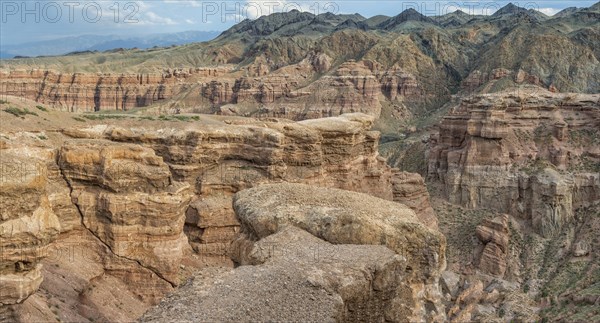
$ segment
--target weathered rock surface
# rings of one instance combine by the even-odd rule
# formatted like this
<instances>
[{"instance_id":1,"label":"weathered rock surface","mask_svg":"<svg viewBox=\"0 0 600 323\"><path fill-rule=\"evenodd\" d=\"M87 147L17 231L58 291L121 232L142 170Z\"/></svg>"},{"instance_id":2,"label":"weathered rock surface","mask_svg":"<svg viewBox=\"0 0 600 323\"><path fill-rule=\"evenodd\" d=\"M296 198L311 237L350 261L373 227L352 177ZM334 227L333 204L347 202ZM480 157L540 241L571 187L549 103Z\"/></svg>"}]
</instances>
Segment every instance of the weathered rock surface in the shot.
<instances>
[{"instance_id":1,"label":"weathered rock surface","mask_svg":"<svg viewBox=\"0 0 600 323\"><path fill-rule=\"evenodd\" d=\"M595 151L599 149L600 127L600 95L556 94L539 89L520 93L508 92L475 96L464 100L441 122L438 137L433 137L429 158L429 178L442 183L447 197L451 202L471 208L486 207L530 221L535 231L549 237L573 219L573 211L578 208L589 206L600 199L599 155Z\"/></svg>"},{"instance_id":2,"label":"weathered rock surface","mask_svg":"<svg viewBox=\"0 0 600 323\"><path fill-rule=\"evenodd\" d=\"M58 235L61 228L57 217L52 210L46 190L47 183L45 158L51 157L51 151L42 148L24 147L0 149L0 302L0 306L22 303L27 297L36 292L42 281L41 261L47 254L47 248Z\"/></svg>"},{"instance_id":3,"label":"weathered rock surface","mask_svg":"<svg viewBox=\"0 0 600 323\"><path fill-rule=\"evenodd\" d=\"M72 189L72 198L82 214L84 226L108 246L116 255L137 261L174 285L177 284L177 275L187 240L182 231L186 208L190 198L188 192L189 184L172 181L168 166L150 149L131 144L118 144L104 141L83 140L66 142L61 148L59 156L59 164Z\"/></svg>"},{"instance_id":4,"label":"weathered rock surface","mask_svg":"<svg viewBox=\"0 0 600 323\"><path fill-rule=\"evenodd\" d=\"M429 227L434 229L438 229L438 221L430 202L430 197L423 178L418 173L400 172L393 177L392 181L394 193L394 201L404 204L414 210L420 221Z\"/></svg>"},{"instance_id":5,"label":"weathered rock surface","mask_svg":"<svg viewBox=\"0 0 600 323\"><path fill-rule=\"evenodd\" d=\"M504 215L491 220L485 219L476 229L476 235L480 241L484 244L484 248L479 260L479 269L485 272L493 275L502 277L506 270L506 255L508 251L508 246L510 237L508 224L509 220L509 215Z\"/></svg>"},{"instance_id":6,"label":"weathered rock surface","mask_svg":"<svg viewBox=\"0 0 600 323\"><path fill-rule=\"evenodd\" d=\"M156 307L147 312L139 321L146 322L160 322L166 320L175 320L183 322L202 321L216 321L229 322L242 320L261 321L310 321L331 322L363 320L368 321L378 321L392 318L396 284L402 279L405 263L402 258L384 246L333 245L297 228L289 227L254 244L250 252L259 261L254 265L241 266L235 269L214 273L209 270L204 271Z\"/></svg>"},{"instance_id":7,"label":"weathered rock surface","mask_svg":"<svg viewBox=\"0 0 600 323\"><path fill-rule=\"evenodd\" d=\"M162 73L149 74L145 73L135 74L85 73L61 73L53 71L35 69L28 71L24 70L0 71L0 88L3 94L27 98L53 107L57 109L73 112L108 110L129 110L136 107L143 107L172 97L184 91L189 85L184 84L186 80L192 76L203 77L216 77L225 74L224 70L216 68L206 68L202 69L166 70Z\"/></svg>"},{"instance_id":8,"label":"weathered rock surface","mask_svg":"<svg viewBox=\"0 0 600 323\"><path fill-rule=\"evenodd\" d=\"M157 48L141 51L137 49L98 53L82 53L60 57L41 57L3 61L0 93L26 97L70 111L121 110L157 104L155 113L179 111L287 117L296 120L337 115L350 112L361 112L379 116L381 108L391 105L404 106L416 115L425 117L451 99L450 93L460 88L477 92L495 92L517 84L534 84L553 91L595 93L599 92L600 76L597 22L600 12L593 6L550 19L542 13L522 8L497 16L450 13L431 19L411 8L377 23L359 15L312 14L294 11L279 13L241 22L212 41L171 48Z\"/></svg>"},{"instance_id":9,"label":"weathered rock surface","mask_svg":"<svg viewBox=\"0 0 600 323\"><path fill-rule=\"evenodd\" d=\"M438 282L441 272L445 267L445 238L436 231L428 228L420 222L412 210L403 205L351 192L334 189L315 188L300 184L268 184L240 192L234 198L234 208L241 223L243 236L251 241L260 239L275 233L289 225L301 228L320 238L336 244L383 244L408 260L405 282L398 287L403 293L402 305L398 308L401 317L416 320L434 318L441 314L440 293ZM244 263L248 261L242 258L237 261Z\"/></svg>"},{"instance_id":10,"label":"weathered rock surface","mask_svg":"<svg viewBox=\"0 0 600 323\"><path fill-rule=\"evenodd\" d=\"M196 123L139 123L116 119L113 125L100 124L52 131L48 138L38 133L8 132L1 137L2 157L11 158L12 152L24 149L22 158L38 164L33 152L40 156L44 184L30 186L3 181L3 202L14 212L3 214L3 225L11 221L11 227L26 228L25 214L49 216L49 226L40 228L35 248L42 250L49 246L50 252L45 260L26 251L27 261L15 258L11 244L30 244L32 237L3 235L3 252L9 255L0 275L4 282L11 282L9 302L22 301L8 308L7 320L41 321L64 320L126 321L135 319L150 306L156 303L183 278L201 265L232 265L230 244L239 235L240 225L232 207L232 195L240 190L271 182L298 182L365 192L389 200L402 199L418 212L428 209L428 194L420 178L390 168L377 153L378 132L369 131L374 118L361 114L351 114L326 119L298 122L270 119L263 120L242 118L206 117ZM428 298L435 298L434 277L430 283L418 282L408 290L427 290ZM405 208L418 227L425 228L418 220L436 221L426 216L417 218L411 209ZM126 314L123 307L136 307L135 311ZM366 286L359 293L372 295ZM53 311L54 306L61 309L57 315ZM13 272L20 276L17 285ZM372 268L370 263L359 268ZM41 293L34 293L40 285ZM2 169L12 174L9 168Z\"/></svg>"},{"instance_id":11,"label":"weathered rock surface","mask_svg":"<svg viewBox=\"0 0 600 323\"><path fill-rule=\"evenodd\" d=\"M399 69L381 71L369 61L343 63L331 76L326 76L307 87L306 81L324 68L328 71L331 66L325 54L316 55L311 53L303 60L273 73L264 73L248 68L247 75L243 76L227 68L200 68L185 70L167 70L160 74L89 74L81 73L69 74L38 70L23 70L3 71L0 80L0 93L28 98L58 109L74 112L109 110L128 110L138 107L143 107L180 97L185 93L186 100L178 105L178 111L199 111L210 113L280 117L298 120L339 115L345 113L360 112L379 117L382 99L399 100L421 97L421 91L414 75ZM158 112L169 113L176 110L169 109ZM315 102L308 107L305 102Z\"/></svg>"},{"instance_id":12,"label":"weathered rock surface","mask_svg":"<svg viewBox=\"0 0 600 323\"><path fill-rule=\"evenodd\" d=\"M195 280L157 307L145 314L141 321L158 321L174 317L181 321L204 320L221 320L230 321L242 319L259 320L378 321L442 320L446 314L440 306L438 278L444 267L444 237L420 223L411 209L400 204L382 200L362 194L330 188L317 188L300 184L267 184L236 193L234 207L242 226L242 236L235 242L236 258L242 265L234 270L207 277L197 276ZM232 297L231 290L236 290L236 296Z\"/></svg>"},{"instance_id":13,"label":"weathered rock surface","mask_svg":"<svg viewBox=\"0 0 600 323\"><path fill-rule=\"evenodd\" d=\"M160 129L107 127L94 135L116 142L139 143L154 150L158 156L162 156L176 180L188 183L195 188L196 197L186 212L186 232L194 249L204 255L212 257L226 256L229 243L233 240L239 226L231 208L231 196L238 191L263 183L280 182L296 182L327 187L334 187L367 193L384 199L399 201L407 204L416 211L420 219L428 225L435 227L436 220L429 202L429 195L420 176L415 174L402 173L390 168L378 154L377 149L379 134L369 130L374 118L363 114L355 113L335 117L302 121L297 123L280 120L233 119L223 123L208 124L201 128L196 127L183 129ZM89 135L81 133L77 136L85 137Z\"/></svg>"}]
</instances>

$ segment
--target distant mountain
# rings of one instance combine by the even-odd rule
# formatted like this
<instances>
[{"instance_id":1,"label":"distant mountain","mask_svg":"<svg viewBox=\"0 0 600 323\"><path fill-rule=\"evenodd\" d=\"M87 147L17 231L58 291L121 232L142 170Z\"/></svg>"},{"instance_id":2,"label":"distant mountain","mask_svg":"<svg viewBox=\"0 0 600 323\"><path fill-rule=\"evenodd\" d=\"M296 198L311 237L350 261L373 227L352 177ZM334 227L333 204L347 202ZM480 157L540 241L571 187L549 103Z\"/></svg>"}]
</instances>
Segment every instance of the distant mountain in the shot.
<instances>
[{"instance_id":1,"label":"distant mountain","mask_svg":"<svg viewBox=\"0 0 600 323\"><path fill-rule=\"evenodd\" d=\"M390 19L390 17L385 15L375 15L377 16L370 17L370 18L365 20L364 22L371 27L374 27L386 20Z\"/></svg>"},{"instance_id":2,"label":"distant mountain","mask_svg":"<svg viewBox=\"0 0 600 323\"><path fill-rule=\"evenodd\" d=\"M455 11L444 15L434 17L434 20L439 24L445 27L455 27L460 26L474 19L482 20L487 16L479 15L472 15L464 12L460 10Z\"/></svg>"},{"instance_id":3,"label":"distant mountain","mask_svg":"<svg viewBox=\"0 0 600 323\"><path fill-rule=\"evenodd\" d=\"M177 33L154 34L145 36L133 37L126 37L115 35L101 36L103 35L85 35L73 37L67 37L50 40L11 45L2 45L0 53L0 58L11 58L15 56L51 56L68 54L72 52L95 51L102 51L119 48L132 48L147 49L155 46L162 47L173 45L180 45L188 43L207 41L213 39L220 33L216 31L186 31Z\"/></svg>"},{"instance_id":4,"label":"distant mountain","mask_svg":"<svg viewBox=\"0 0 600 323\"><path fill-rule=\"evenodd\" d=\"M57 70L113 71L146 71L185 66L208 66L231 65L240 70L280 71L280 73L290 73L288 66L308 62L321 66L336 67L350 61L363 61L374 69L400 70L413 75L424 88L443 89L444 93L452 93L460 90L462 84L479 84L499 71L507 70L516 75L526 73L543 85L556 87L562 91L597 92L600 79L600 32L597 27L600 16L596 6L564 11L561 17L549 17L538 11L525 9L511 3L491 15L474 15L459 11L436 17L423 15L412 8L392 17L378 16L367 19L358 14L342 15L327 13L316 15L295 10L263 16L254 20L247 19L225 31L211 41L170 49L160 49L142 52L135 50L120 50L114 53L84 53L66 58L47 58L3 60L3 66L49 66ZM111 40L89 46L85 50L136 46L142 49L152 42L137 43L135 39ZM154 43L169 44L178 42L175 37L167 36L165 41L154 39ZM495 91L509 86L514 81L506 79L496 85Z\"/></svg>"},{"instance_id":5,"label":"distant mountain","mask_svg":"<svg viewBox=\"0 0 600 323\"><path fill-rule=\"evenodd\" d=\"M248 34L250 36L266 36L278 31L283 27L298 24L306 25L315 19L315 15L307 12L301 12L297 10L293 10L289 12L276 13L266 16L262 16L255 20L246 19L228 30L222 33L220 37L244 33Z\"/></svg>"},{"instance_id":6,"label":"distant mountain","mask_svg":"<svg viewBox=\"0 0 600 323\"><path fill-rule=\"evenodd\" d=\"M5 51L0 51L0 59L7 59L12 58L15 56L9 53L3 52Z\"/></svg>"},{"instance_id":7,"label":"distant mountain","mask_svg":"<svg viewBox=\"0 0 600 323\"><path fill-rule=\"evenodd\" d=\"M398 15L390 18L382 22L376 26L380 29L391 30L395 28L403 23L410 21L427 23L432 24L437 24L433 19L421 14L413 8L409 8Z\"/></svg>"},{"instance_id":8,"label":"distant mountain","mask_svg":"<svg viewBox=\"0 0 600 323\"><path fill-rule=\"evenodd\" d=\"M570 7L566 8L553 15L553 18L562 17L564 17L572 14L580 10L579 8L575 7Z\"/></svg>"},{"instance_id":9,"label":"distant mountain","mask_svg":"<svg viewBox=\"0 0 600 323\"><path fill-rule=\"evenodd\" d=\"M495 17L500 17L509 15L516 16L522 16L530 17L538 21L542 21L548 19L549 17L541 12L537 11L533 9L527 9L517 6L512 3L510 3L503 7L490 16Z\"/></svg>"},{"instance_id":10,"label":"distant mountain","mask_svg":"<svg viewBox=\"0 0 600 323\"><path fill-rule=\"evenodd\" d=\"M527 11L526 9L517 6L512 3L510 3L505 6L501 8L491 15L494 17L511 14L518 14L516 13Z\"/></svg>"},{"instance_id":11,"label":"distant mountain","mask_svg":"<svg viewBox=\"0 0 600 323\"><path fill-rule=\"evenodd\" d=\"M14 56L46 56L68 54L66 53L77 51L84 51L96 44L116 39L118 38L118 36L112 35L108 36L92 35L81 35L83 36L69 37L65 37L52 40L22 43L23 44L8 45L2 44L1 52Z\"/></svg>"}]
</instances>

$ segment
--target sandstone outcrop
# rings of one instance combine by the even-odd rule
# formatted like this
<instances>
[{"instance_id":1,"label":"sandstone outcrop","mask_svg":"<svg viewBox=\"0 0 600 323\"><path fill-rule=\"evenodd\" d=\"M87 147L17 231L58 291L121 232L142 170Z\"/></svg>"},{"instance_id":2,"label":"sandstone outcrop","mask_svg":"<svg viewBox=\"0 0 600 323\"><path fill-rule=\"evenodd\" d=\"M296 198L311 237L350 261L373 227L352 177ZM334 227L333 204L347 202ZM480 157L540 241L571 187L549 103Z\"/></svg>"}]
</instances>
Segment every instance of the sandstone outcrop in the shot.
<instances>
[{"instance_id":1,"label":"sandstone outcrop","mask_svg":"<svg viewBox=\"0 0 600 323\"><path fill-rule=\"evenodd\" d=\"M450 202L471 208L486 207L530 221L535 231L545 236L550 236L571 220L575 209L588 206L600 199L599 157L594 152L598 149L600 134L600 95L557 94L539 89L532 92L506 92L476 96L465 99L440 123L438 136L432 137L428 168L429 178L442 183L447 197Z\"/></svg>"},{"instance_id":2,"label":"sandstone outcrop","mask_svg":"<svg viewBox=\"0 0 600 323\"><path fill-rule=\"evenodd\" d=\"M154 104L167 103L175 108L158 109L155 113L171 113L187 111L222 114L251 115L266 117L283 117L294 120L328 117L353 112L360 112L379 117L382 97L392 101L421 98L422 90L415 76L401 69L385 69L371 61L349 61L332 70L330 59L324 54L309 53L304 60L265 74L249 67L244 75L229 68L199 68L184 70L166 70L162 73L148 74L94 74L78 73L70 74L39 70L24 70L2 71L0 82L0 94L24 97L58 109L74 112L109 110L130 110L137 107L146 107ZM308 81L318 73L327 74L312 83Z\"/></svg>"},{"instance_id":3,"label":"sandstone outcrop","mask_svg":"<svg viewBox=\"0 0 600 323\"><path fill-rule=\"evenodd\" d=\"M287 228L256 243L252 248L253 255L261 255L259 264L214 273L206 270L141 318L140 322L160 322L165 320L190 321L237 321L241 320L262 321L276 320L333 322L362 320L377 321L390 318L395 285L401 279L405 264L402 258L384 246L333 245L297 228Z\"/></svg>"},{"instance_id":4,"label":"sandstone outcrop","mask_svg":"<svg viewBox=\"0 0 600 323\"><path fill-rule=\"evenodd\" d=\"M420 177L391 169L377 153L379 133L369 130L374 118L363 114L348 114L337 117L299 122L277 119L254 119L234 117L204 116L198 121L170 123L157 122L139 123L135 120L115 120L113 125L97 123L53 131L48 139L37 133L7 133L2 137L3 157L9 158L15 148L27 146L22 157L38 164L31 147L35 147L35 155L39 155L45 184L26 188L6 182L2 193L11 215L45 213L52 225L42 230L36 248L51 247L50 255L41 261L31 255L25 264L13 257L12 244L28 244L18 235L1 240L11 251L0 275L4 281L15 280L9 271L24 270L19 292L11 293L11 302L24 301L11 307L10 320L48 321L57 318L69 321L92 319L99 321L132 320L158 301L195 268L207 265L233 265L231 244L240 234L240 224L232 207L232 196L238 191L258 185L276 182L295 182L330 188L336 187L375 195L411 214L415 227L431 230L417 222L436 223L428 214L430 207L428 194ZM433 269L430 280L416 283L407 290L425 290L429 298L435 299L434 278L438 269ZM433 265L440 266L444 252L437 250L438 260L432 253ZM350 271L372 268L375 262L370 260ZM362 295L372 295L371 288L357 287ZM136 312L124 313L121 306L135 306ZM4 219L2 224L27 219L24 215L16 219ZM57 316L48 306L62 306ZM393 202L399 199L412 207L407 208ZM385 259L389 250L383 253L372 251ZM389 260L403 268L403 262ZM44 292L34 293L38 285ZM362 286L362 278L355 284ZM357 302L348 298L348 304Z\"/></svg>"},{"instance_id":5,"label":"sandstone outcrop","mask_svg":"<svg viewBox=\"0 0 600 323\"><path fill-rule=\"evenodd\" d=\"M394 201L401 203L413 209L420 221L429 227L434 229L438 229L438 221L434 211L430 203L430 197L423 178L418 173L398 172L392 179Z\"/></svg>"},{"instance_id":6,"label":"sandstone outcrop","mask_svg":"<svg viewBox=\"0 0 600 323\"><path fill-rule=\"evenodd\" d=\"M510 237L508 224L509 220L509 215L505 215L492 219L485 219L476 229L476 237L485 245L479 260L479 269L489 274L502 277L505 273L507 264L506 257L508 250L508 246Z\"/></svg>"},{"instance_id":7,"label":"sandstone outcrop","mask_svg":"<svg viewBox=\"0 0 600 323\"><path fill-rule=\"evenodd\" d=\"M189 77L218 77L227 71L219 68L204 68L202 69L168 70L154 74L125 74L93 73L61 73L53 71L36 69L27 71L21 70L4 71L0 72L0 92L5 95L12 95L27 98L53 107L57 109L73 112L108 110L129 110L136 107L144 107L179 94L191 85L185 83Z\"/></svg>"},{"instance_id":8,"label":"sandstone outcrop","mask_svg":"<svg viewBox=\"0 0 600 323\"><path fill-rule=\"evenodd\" d=\"M442 320L445 315L440 305L438 281L440 272L444 267L444 239L437 231L424 227L408 207L362 194L330 188L317 188L301 184L267 184L236 193L234 206L242 227L242 234L236 242L237 260L243 265L233 270L204 277L198 276L180 291L144 315L141 321L157 321L175 317L179 320L237 320L243 318L262 321L267 320L370 321ZM233 289L237 291L235 298L229 293Z\"/></svg>"},{"instance_id":9,"label":"sandstone outcrop","mask_svg":"<svg viewBox=\"0 0 600 323\"><path fill-rule=\"evenodd\" d=\"M187 240L182 231L186 208L190 198L188 192L189 184L172 181L168 166L150 149L131 144L119 144L107 142L82 140L66 142L61 148L59 156L59 164L72 189L72 197L83 217L83 225L108 246L113 253L119 256L136 261L174 285L178 283L177 275Z\"/></svg>"},{"instance_id":10,"label":"sandstone outcrop","mask_svg":"<svg viewBox=\"0 0 600 323\"><path fill-rule=\"evenodd\" d=\"M46 189L47 184L45 158L51 156L51 152L47 149L30 147L14 148L0 149L0 299L0 306L9 305L20 303L36 292L42 282L41 261L47 254L48 247L58 235L61 229L59 221L51 206Z\"/></svg>"},{"instance_id":11,"label":"sandstone outcrop","mask_svg":"<svg viewBox=\"0 0 600 323\"><path fill-rule=\"evenodd\" d=\"M420 176L398 172L390 168L377 153L378 133L369 130L373 121L372 117L362 114L346 114L339 117L309 120L296 123L280 120L232 119L229 125L222 123L209 124L201 128L188 128L183 130L151 131L145 128L130 128L108 127L98 136L117 142L134 142L151 148L168 164L175 180L189 183L195 190L196 196L186 214L186 231L193 247L206 256L224 256L239 227L230 206L231 196L238 191L263 183L278 182L296 182L328 187L334 187L367 193L384 199L398 201L408 204L426 224L435 227L436 220L429 202L429 196Z\"/></svg>"},{"instance_id":12,"label":"sandstone outcrop","mask_svg":"<svg viewBox=\"0 0 600 323\"><path fill-rule=\"evenodd\" d=\"M351 192L334 189L315 188L300 184L269 184L239 192L234 199L234 208L242 226L242 241L235 241L238 245L237 249L243 249L244 240L256 241L275 233L287 226L296 226L320 238L335 244L365 244L384 245L407 259L405 282L397 286L402 300L395 301L397 314L391 316L398 320L406 317L410 320L439 319L443 312L440 301L439 277L445 266L445 238L435 230L429 229L421 223L411 209L403 205ZM242 257L238 261L243 264L248 261Z\"/></svg>"}]
</instances>

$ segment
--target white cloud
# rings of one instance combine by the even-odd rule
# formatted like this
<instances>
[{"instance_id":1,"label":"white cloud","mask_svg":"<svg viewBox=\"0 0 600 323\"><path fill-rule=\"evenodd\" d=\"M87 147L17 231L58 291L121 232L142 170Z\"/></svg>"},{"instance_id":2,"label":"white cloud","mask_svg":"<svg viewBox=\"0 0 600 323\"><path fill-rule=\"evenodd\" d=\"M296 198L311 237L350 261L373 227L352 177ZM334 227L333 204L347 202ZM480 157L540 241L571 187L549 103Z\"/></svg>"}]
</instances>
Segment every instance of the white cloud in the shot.
<instances>
[{"instance_id":1,"label":"white cloud","mask_svg":"<svg viewBox=\"0 0 600 323\"><path fill-rule=\"evenodd\" d=\"M162 17L151 11L148 11L143 14L143 18L141 19L140 20L140 24L161 25L174 25L178 24L172 19L167 17Z\"/></svg>"},{"instance_id":2,"label":"white cloud","mask_svg":"<svg viewBox=\"0 0 600 323\"><path fill-rule=\"evenodd\" d=\"M540 8L537 10L549 16L552 16L560 11L559 9L551 8Z\"/></svg>"},{"instance_id":3,"label":"white cloud","mask_svg":"<svg viewBox=\"0 0 600 323\"><path fill-rule=\"evenodd\" d=\"M195 24L195 21L191 19L185 19L185 22L188 24Z\"/></svg>"},{"instance_id":4,"label":"white cloud","mask_svg":"<svg viewBox=\"0 0 600 323\"><path fill-rule=\"evenodd\" d=\"M196 7L201 7L201 1L189 0L163 0L164 3L172 4L176 4L185 6Z\"/></svg>"}]
</instances>

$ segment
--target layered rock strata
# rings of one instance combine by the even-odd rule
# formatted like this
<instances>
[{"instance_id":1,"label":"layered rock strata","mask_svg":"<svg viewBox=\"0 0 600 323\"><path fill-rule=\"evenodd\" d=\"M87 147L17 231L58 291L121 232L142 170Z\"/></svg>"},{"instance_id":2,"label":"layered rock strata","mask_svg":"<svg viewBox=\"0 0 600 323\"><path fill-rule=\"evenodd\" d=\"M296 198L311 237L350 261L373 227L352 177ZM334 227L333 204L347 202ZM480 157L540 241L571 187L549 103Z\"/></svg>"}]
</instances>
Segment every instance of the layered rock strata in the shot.
<instances>
[{"instance_id":1,"label":"layered rock strata","mask_svg":"<svg viewBox=\"0 0 600 323\"><path fill-rule=\"evenodd\" d=\"M540 89L531 92L507 92L476 96L465 99L439 124L439 135L432 137L428 168L429 178L442 184L445 194L450 202L471 208L486 207L531 221L535 231L545 236L550 236L573 218L573 209L591 205L600 199L600 141L600 106L600 95L566 94L556 94Z\"/></svg>"},{"instance_id":2,"label":"layered rock strata","mask_svg":"<svg viewBox=\"0 0 600 323\"><path fill-rule=\"evenodd\" d=\"M398 68L384 69L374 61L349 61L332 70L328 55L315 56L311 53L303 60L267 74L259 68L253 69L251 64L244 73L227 68L198 68L167 70L162 73L146 74L75 73L71 74L40 70L22 70L0 71L0 94L24 97L58 109L74 112L109 110L124 110L164 103L177 108L162 109L156 113L175 113L179 111L188 111L232 115L272 117L283 117L295 120L333 116L354 112L360 112L379 117L382 100L400 102L407 99L418 99L422 97L422 89L414 75ZM328 73L314 81L308 81L322 73Z\"/></svg>"},{"instance_id":3,"label":"layered rock strata","mask_svg":"<svg viewBox=\"0 0 600 323\"><path fill-rule=\"evenodd\" d=\"M493 219L485 219L476 229L476 237L484 244L484 248L480 256L479 263L479 269L486 273L501 277L504 275L507 265L507 260L508 246L510 238L508 222L509 222L509 215L504 215Z\"/></svg>"},{"instance_id":4,"label":"layered rock strata","mask_svg":"<svg viewBox=\"0 0 600 323\"><path fill-rule=\"evenodd\" d=\"M12 148L0 149L0 302L0 306L9 305L20 303L37 291L43 279L41 271L42 267L41 262L44 257L48 255L48 247L55 240L61 229L60 222L53 210L46 189L48 182L46 176L47 169L44 159L51 156L51 151L46 149L29 147L30 148Z\"/></svg>"},{"instance_id":5,"label":"layered rock strata","mask_svg":"<svg viewBox=\"0 0 600 323\"><path fill-rule=\"evenodd\" d=\"M160 74L129 74L73 73L59 73L51 71L37 70L27 71L23 70L5 71L0 72L0 92L5 95L11 95L26 98L59 109L74 112L109 110L129 110L136 107L144 107L160 101L171 98L188 88L191 84L186 84L186 80L193 76L200 77L218 77L226 72L221 69L207 69L167 70Z\"/></svg>"},{"instance_id":6,"label":"layered rock strata","mask_svg":"<svg viewBox=\"0 0 600 323\"><path fill-rule=\"evenodd\" d=\"M261 321L267 320L372 321L402 321L443 320L445 316L440 299L439 276L445 265L445 239L440 233L421 224L412 210L403 205L348 191L297 184L267 184L239 192L234 199L236 215L242 224L241 235L235 243L238 251L234 258L243 266L209 278L199 277L190 285L146 314L141 321L159 321L168 317L176 317L180 320L189 320L193 317L203 320L234 320L245 317ZM239 291L235 298L226 294L231 288ZM198 314L197 308L205 309Z\"/></svg>"},{"instance_id":7,"label":"layered rock strata","mask_svg":"<svg viewBox=\"0 0 600 323\"><path fill-rule=\"evenodd\" d=\"M135 142L151 148L168 164L176 180L186 182L195 187L196 197L187 210L186 231L194 248L206 255L222 256L227 254L228 245L236 234L239 226L230 205L231 196L238 191L263 183L278 182L297 182L326 187L334 187L367 193L384 199L400 201L409 205L427 225L436 226L436 220L429 202L429 195L419 175L399 172L388 167L377 152L379 133L367 130L372 126L373 118L363 114L348 114L338 117L309 120L296 123L284 121L259 121L248 119L232 119L226 127L216 124L200 128L154 132L141 128L124 129L116 127L107 128L101 136L110 140L120 142Z\"/></svg>"},{"instance_id":8,"label":"layered rock strata","mask_svg":"<svg viewBox=\"0 0 600 323\"><path fill-rule=\"evenodd\" d=\"M377 152L378 132L369 131L374 118L361 114L351 114L338 117L297 122L275 119L257 119L203 116L201 121L175 124L152 122L126 127L118 125L98 125L64 129L52 133L49 139L37 133L8 133L1 138L2 156L10 164L14 158L25 163L40 160L42 184L26 176L27 181L3 180L2 201L10 212L3 214L2 225L35 233L24 235L3 231L3 282L12 280L5 303L22 303L12 308L11 320L48 320L54 317L53 311L41 304L71 304L57 316L63 320L130 320L174 289L187 267L211 264L232 265L231 255L237 250L230 245L240 233L240 225L232 207L232 196L240 190L273 182L295 182L330 188L336 187L375 195L414 215L413 211L390 201L402 200L418 213L418 219L431 226L436 222L427 211L430 207L428 194L419 176L400 172L389 167ZM50 244L54 254L63 249L68 250L45 260L44 281L39 273L40 258L28 252L29 248L44 248L56 237L56 241ZM123 295L123 302L138 309L128 315L118 308L123 305L106 299L119 299L115 293ZM24 260L14 257L16 249L26 251ZM101 282L109 282L116 290L101 288ZM41 283L44 292L31 295ZM47 219L27 222L34 215ZM18 284L13 284L15 276L22 275ZM190 246L203 257L192 255Z\"/></svg>"},{"instance_id":9,"label":"layered rock strata","mask_svg":"<svg viewBox=\"0 0 600 323\"><path fill-rule=\"evenodd\" d=\"M59 155L59 165L72 190L71 197L83 216L83 225L110 248L113 253L121 257L139 262L141 266L149 269L175 286L178 282L177 275L187 240L182 231L186 208L189 201L188 184L172 181L168 166L150 149L131 144L118 144L109 142L80 140L67 142L61 147Z\"/></svg>"}]
</instances>

